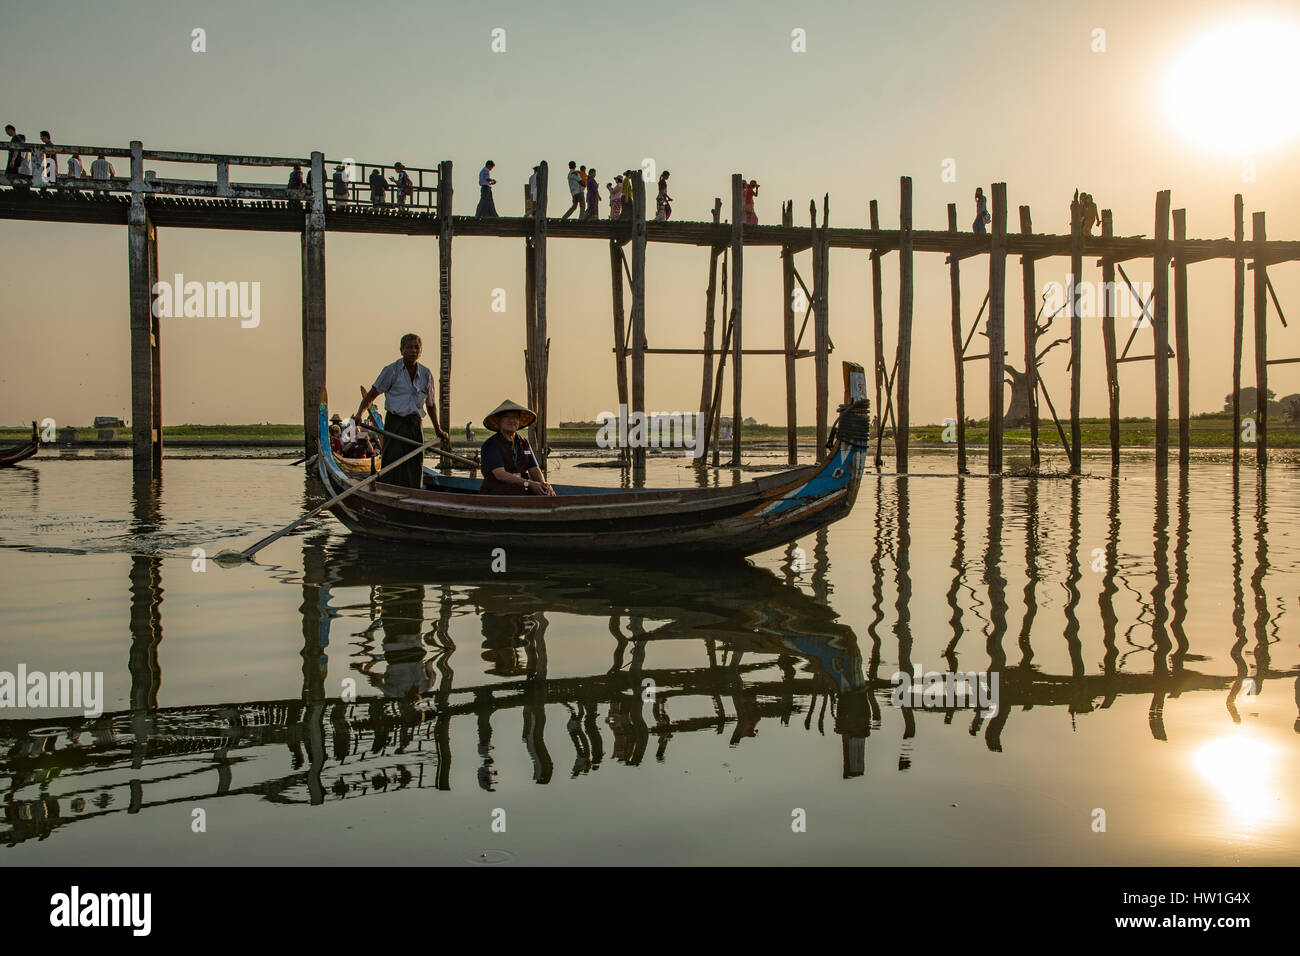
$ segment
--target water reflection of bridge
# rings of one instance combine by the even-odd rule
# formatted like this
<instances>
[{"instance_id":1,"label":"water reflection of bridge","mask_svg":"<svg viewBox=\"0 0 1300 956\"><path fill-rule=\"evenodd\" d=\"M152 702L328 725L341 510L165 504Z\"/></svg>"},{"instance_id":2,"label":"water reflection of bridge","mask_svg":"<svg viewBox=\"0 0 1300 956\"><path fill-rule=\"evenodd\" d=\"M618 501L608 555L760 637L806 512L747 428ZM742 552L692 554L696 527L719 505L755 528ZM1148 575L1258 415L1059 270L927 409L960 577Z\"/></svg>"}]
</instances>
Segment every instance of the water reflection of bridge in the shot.
<instances>
[{"instance_id":1,"label":"water reflection of bridge","mask_svg":"<svg viewBox=\"0 0 1300 956\"><path fill-rule=\"evenodd\" d=\"M843 778L864 775L867 740L885 729L893 667L913 673L911 499L918 478L876 479L870 565L872 596L866 651L830 606L826 532L816 538L808 574L799 574L792 548L779 574L745 566L691 574L665 569L512 566L508 582L435 559L408 559L397 568L362 542L316 533L303 539L302 692L297 699L158 709L163 597L161 556L136 555L131 567L131 710L95 719L0 721L0 786L4 791L4 843L41 838L70 821L243 793L286 804L311 804L412 788L451 789L453 726L474 718L478 785L488 789L520 782L500 779L499 734L515 720L534 784L549 784L558 774L579 777L611 761L631 766L669 760L673 738L692 733L725 736L731 746L743 746L765 720L805 730L810 743L836 735ZM1059 554L1061 545L1040 527L1042 483L957 478L952 579L946 593L952 636L943 654L949 670L986 670L1000 675L1000 705L997 714L901 708L901 770L910 766L909 741L926 720L969 721L969 734L998 752L1011 715L1031 707L1064 706L1072 716L1106 708L1125 695L1149 696L1149 733L1163 740L1165 703L1190 690L1221 692L1234 721L1237 699L1283 677L1293 681L1300 708L1300 676L1269 666L1282 609L1271 612L1264 581L1268 568L1266 487L1257 485L1253 520L1233 494L1233 674L1198 673L1186 631L1190 521L1187 481L1180 480L1173 501L1158 496L1151 540L1151 589L1140 589L1120 550L1119 490L1111 484L1104 570L1098 605L1104 654L1097 669L1085 664L1081 631L1080 484L1071 482L1064 570L1064 638L1070 673L1047 674L1034 667L1033 633L1046 561L1044 541ZM606 617L611 640L608 670L578 678L550 675L548 633L565 615ZM477 619L489 679L459 686L452 623ZM1015 547L1007 500L1024 529L1023 618L1012 628L1003 565ZM330 677L331 635L341 615L360 615L367 625L350 639L350 670ZM967 555L967 508L988 487L983 553ZM136 532L149 535L162 524L156 483L136 500ZM654 666L654 655L668 642L698 648L700 665ZM1116 600L1123 589L1138 596L1141 612L1122 626ZM892 640L884 639L885 591L893 576ZM357 681L355 701L330 693L343 675ZM1126 657L1149 652L1151 671L1125 670ZM977 633L985 639L974 660L960 645ZM1005 646L1014 629L1020 659L1013 663ZM1039 651L1049 643L1039 622Z\"/></svg>"}]
</instances>

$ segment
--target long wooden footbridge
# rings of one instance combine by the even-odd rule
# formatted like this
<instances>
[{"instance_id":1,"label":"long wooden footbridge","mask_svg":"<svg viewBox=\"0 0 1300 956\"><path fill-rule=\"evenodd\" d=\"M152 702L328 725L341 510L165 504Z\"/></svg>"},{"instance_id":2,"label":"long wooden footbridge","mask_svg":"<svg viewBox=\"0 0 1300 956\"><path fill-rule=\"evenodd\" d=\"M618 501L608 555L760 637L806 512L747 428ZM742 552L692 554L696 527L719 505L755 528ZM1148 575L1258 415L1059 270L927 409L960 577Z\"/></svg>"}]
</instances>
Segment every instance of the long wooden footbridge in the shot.
<instances>
[{"instance_id":1,"label":"long wooden footbridge","mask_svg":"<svg viewBox=\"0 0 1300 956\"><path fill-rule=\"evenodd\" d=\"M743 360L746 355L781 355L785 363L788 460L796 462L796 361L813 358L816 390L817 449L825 447L830 407L829 249L862 249L871 260L876 399L880 431L893 424L897 470L908 470L915 253L944 253L950 268L958 469L966 472L965 363L988 360L989 431L988 472L1002 473L1006 366L1007 256L1019 255L1023 272L1025 373L1029 380L1032 464L1038 466L1039 393L1057 415L1038 372L1044 333L1034 273L1038 259L1069 257L1070 380L1067 425L1056 423L1074 474L1081 470L1083 258L1095 255L1102 272L1102 321L1113 471L1119 468L1120 365L1147 360L1154 364L1157 472L1167 470L1170 450L1170 357L1177 368L1178 463L1187 466L1190 447L1190 383L1187 266L1214 259L1234 261L1234 322L1222 332L1233 348L1234 464L1240 464L1241 412L1235 401L1241 386L1247 270L1251 270L1256 394L1266 395L1269 366L1300 362L1300 358L1268 358L1268 306L1285 322L1267 268L1300 259L1300 241L1267 239L1264 212L1253 212L1251 237L1246 239L1243 196L1236 195L1233 238L1189 239L1184 209L1172 209L1169 190L1156 194L1153 236L1114 236L1110 209L1101 211L1102 235L1092 236L1076 203L1070 235L1035 234L1028 206L1019 206L1020 232L1009 231L1006 183L992 184L990 233L959 232L956 206L949 203L947 230L914 229L911 178L901 177L899 228L881 229L876 200L870 203L869 228L829 227L829 195L809 203L809 225L795 226L793 202L783 203L781 226L744 224L741 176L730 178L730 221L723 221L721 199L715 200L712 221L646 221L646 185L635 169L630 218L571 220L547 216L548 163L538 166L538 199L527 216L488 218L453 215L452 162L405 170L413 181L409 196L377 203L366 193L372 173L386 184L395 170L389 166L329 160L319 150L308 157L272 157L152 150L133 140L128 148L26 144L32 176L1 176L0 218L127 226L134 460L138 471L161 469L161 322L153 313L159 227L298 232L302 250L303 422L308 451L315 445L316 409L326 379L326 231L437 236L439 269L439 409L443 422L452 421L452 237L518 238L526 242L526 372L529 405L538 411L534 447L546 449L549 338L546 267L548 238L597 239L609 242L614 346L619 401L634 412L645 410L645 356L655 354L691 355L703 358L700 404L716 463L726 364L731 363L731 459L739 462L743 427ZM688 244L710 249L702 348L650 348L645 333L646 243ZM783 349L743 348L743 258L747 245L780 248L783 280ZM1116 344L1116 268L1132 292L1122 262L1151 259L1154 291L1140 306L1154 337L1152 354L1130 356ZM969 332L964 331L959 282L960 261L979 255L988 256L989 292ZM42 175L48 156L125 159L130 175L97 179ZM882 259L893 252L899 259L899 310L893 367L885 361ZM286 170L296 165L306 172L301 186L231 181L231 169ZM159 178L146 163L205 168L211 178ZM1256 464L1267 463L1267 402L1258 403ZM986 307L987 354L966 354ZM809 281L796 268L796 255L811 251ZM644 475L645 450L633 450L635 475ZM807 305L799 321L796 284ZM716 318L719 291L723 301L721 327Z\"/></svg>"}]
</instances>

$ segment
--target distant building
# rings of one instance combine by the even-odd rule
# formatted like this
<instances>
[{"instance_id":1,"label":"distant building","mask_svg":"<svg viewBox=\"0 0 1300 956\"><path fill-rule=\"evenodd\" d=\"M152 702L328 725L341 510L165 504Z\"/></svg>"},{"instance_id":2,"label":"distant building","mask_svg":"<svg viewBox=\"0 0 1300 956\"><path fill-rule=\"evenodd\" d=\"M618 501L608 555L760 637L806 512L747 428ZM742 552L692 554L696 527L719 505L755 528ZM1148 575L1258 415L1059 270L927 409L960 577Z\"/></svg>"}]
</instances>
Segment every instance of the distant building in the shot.
<instances>
[{"instance_id":1,"label":"distant building","mask_svg":"<svg viewBox=\"0 0 1300 956\"><path fill-rule=\"evenodd\" d=\"M98 428L120 428L125 427L125 423L121 418L113 416L98 416L94 418L93 427Z\"/></svg>"}]
</instances>

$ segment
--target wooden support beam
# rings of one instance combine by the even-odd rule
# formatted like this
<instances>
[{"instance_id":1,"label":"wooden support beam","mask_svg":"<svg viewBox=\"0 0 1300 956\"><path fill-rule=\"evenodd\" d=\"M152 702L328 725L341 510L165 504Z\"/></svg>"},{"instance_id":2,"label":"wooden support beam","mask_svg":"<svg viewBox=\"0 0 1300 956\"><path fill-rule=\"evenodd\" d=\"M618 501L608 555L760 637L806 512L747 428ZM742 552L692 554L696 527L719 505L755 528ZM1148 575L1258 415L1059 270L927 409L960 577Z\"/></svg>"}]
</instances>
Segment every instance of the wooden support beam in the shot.
<instances>
[{"instance_id":1,"label":"wooden support beam","mask_svg":"<svg viewBox=\"0 0 1300 956\"><path fill-rule=\"evenodd\" d=\"M882 291L882 268L880 255L873 251L870 257L871 278L875 377L875 412L883 427L884 416L882 410L882 389L886 374L884 359ZM869 219L871 231L879 231L878 201L873 198L869 204ZM878 441L875 467L879 470L881 466Z\"/></svg>"},{"instance_id":2,"label":"wooden support beam","mask_svg":"<svg viewBox=\"0 0 1300 956\"><path fill-rule=\"evenodd\" d=\"M899 311L899 327L896 354L898 367L897 376L897 425L895 433L896 468L901 475L908 472L910 367L913 312L913 246L912 223L912 179L905 176L900 178L900 210L899 253L900 276Z\"/></svg>"},{"instance_id":3,"label":"wooden support beam","mask_svg":"<svg viewBox=\"0 0 1300 956\"><path fill-rule=\"evenodd\" d=\"M439 322L440 344L439 389L439 412L441 424L450 434L452 430L451 403L452 337L451 287L453 222L452 218L453 198L452 161L441 161L439 165L439 174L437 191L439 238L438 242L439 258ZM445 449L450 450L451 445L450 441L442 443Z\"/></svg>"},{"instance_id":4,"label":"wooden support beam","mask_svg":"<svg viewBox=\"0 0 1300 956\"><path fill-rule=\"evenodd\" d=\"M626 409L629 404L629 384L628 380L623 277L623 254L620 241L612 238L609 244L611 279L612 310L618 403ZM628 456L628 449L622 448L619 455L626 461Z\"/></svg>"},{"instance_id":5,"label":"wooden support beam","mask_svg":"<svg viewBox=\"0 0 1300 956\"><path fill-rule=\"evenodd\" d=\"M1267 364L1267 302L1266 298L1267 278L1267 265L1265 258L1266 225L1264 212L1255 212L1252 218L1252 238L1256 254L1254 273L1254 320L1255 332L1254 343L1256 374L1256 467L1262 469L1267 466L1267 391L1268 387Z\"/></svg>"},{"instance_id":6,"label":"wooden support beam","mask_svg":"<svg viewBox=\"0 0 1300 956\"><path fill-rule=\"evenodd\" d=\"M1155 435L1156 447L1156 471L1163 475L1168 466L1169 422L1169 334L1169 273L1170 257L1169 246L1170 190L1163 190L1157 193L1155 232L1155 250L1153 258L1153 274L1154 305L1153 309L1156 409Z\"/></svg>"},{"instance_id":7,"label":"wooden support beam","mask_svg":"<svg viewBox=\"0 0 1300 956\"><path fill-rule=\"evenodd\" d=\"M318 419L321 394L326 384L326 284L325 261L325 178L323 152L315 151L311 157L312 190L301 235L302 267L302 285L303 401L305 453L316 454L318 442Z\"/></svg>"},{"instance_id":8,"label":"wooden support beam","mask_svg":"<svg viewBox=\"0 0 1300 956\"><path fill-rule=\"evenodd\" d=\"M630 414L634 412L645 414L645 352L646 344L645 317L646 189L641 169L632 171L634 188L632 209L631 306L632 389ZM646 448L633 448L633 478L638 485L645 481Z\"/></svg>"},{"instance_id":9,"label":"wooden support beam","mask_svg":"<svg viewBox=\"0 0 1300 956\"><path fill-rule=\"evenodd\" d=\"M734 173L731 185L732 215L731 266L731 283L732 373L733 387L732 464L739 466L741 459L741 438L743 418L742 403L742 290L743 268L743 186L741 174Z\"/></svg>"},{"instance_id":10,"label":"wooden support beam","mask_svg":"<svg viewBox=\"0 0 1300 956\"><path fill-rule=\"evenodd\" d=\"M547 317L547 221L548 163L543 160L537 173L538 198L535 206L533 225L534 297L533 334L531 364L535 405L531 406L537 417L530 429L531 443L540 468L545 474L549 452L547 436L549 344Z\"/></svg>"},{"instance_id":11,"label":"wooden support beam","mask_svg":"<svg viewBox=\"0 0 1300 956\"><path fill-rule=\"evenodd\" d=\"M794 252L786 245L781 253L783 300L782 310L783 324L785 387L787 426L787 463L792 467L797 464L797 376L795 356L796 350L794 323L795 318L793 301L795 290L794 268L793 264ZM782 225L788 228L793 226L793 199L782 204Z\"/></svg>"},{"instance_id":12,"label":"wooden support beam","mask_svg":"<svg viewBox=\"0 0 1300 956\"><path fill-rule=\"evenodd\" d=\"M1081 474L1081 425L1080 421L1082 346L1081 281L1084 234L1082 204L1072 202L1070 294L1070 346L1071 350L1070 371L1070 426L1071 440L1068 446L1070 458L1070 474Z\"/></svg>"},{"instance_id":13,"label":"wooden support beam","mask_svg":"<svg viewBox=\"0 0 1300 956\"><path fill-rule=\"evenodd\" d=\"M990 474L1001 474L1003 470L1004 383L1005 371L1004 359L1007 238L1007 225L1008 215L1005 183L993 183L992 188L992 237L990 257L989 286L990 301L988 326L989 348L989 449L988 466Z\"/></svg>"},{"instance_id":14,"label":"wooden support beam","mask_svg":"<svg viewBox=\"0 0 1300 956\"><path fill-rule=\"evenodd\" d=\"M1117 345L1115 327L1116 300L1115 291L1115 263L1108 258L1101 261L1103 284L1103 324L1102 328L1106 367L1110 448L1112 475L1118 475L1120 439L1119 428L1119 383L1117 363ZM1103 237L1110 238L1113 231L1112 210L1106 209L1101 212Z\"/></svg>"},{"instance_id":15,"label":"wooden support beam","mask_svg":"<svg viewBox=\"0 0 1300 956\"><path fill-rule=\"evenodd\" d=\"M138 477L153 478L160 473L162 458L160 340L160 321L153 313L153 289L157 280L157 231L149 216L141 190L132 193L128 222L128 266L131 373L133 468ZM133 181L138 158L140 169L139 178L143 184L143 163L139 156L141 146L138 141L131 144L135 154L132 158Z\"/></svg>"},{"instance_id":16,"label":"wooden support beam","mask_svg":"<svg viewBox=\"0 0 1300 956\"><path fill-rule=\"evenodd\" d=\"M1179 468L1184 471L1190 466L1190 385L1188 311L1187 265L1181 257L1174 260L1174 316L1175 350L1178 384ZM1186 240L1186 222L1185 209L1177 209L1172 212L1174 237L1176 242Z\"/></svg>"},{"instance_id":17,"label":"wooden support beam","mask_svg":"<svg viewBox=\"0 0 1300 956\"><path fill-rule=\"evenodd\" d=\"M715 324L715 310L717 286L717 270L718 260L721 250L717 245L710 248L709 272L708 283L706 290L706 308L704 328L704 347L702 388L700 405L701 421L705 423L705 436L696 436L697 442L703 441L701 449L708 449L707 438L711 411L713 404L713 379ZM715 198L712 214L714 225L720 224L721 199ZM704 464L704 458L702 453L695 461L701 468Z\"/></svg>"},{"instance_id":18,"label":"wooden support beam","mask_svg":"<svg viewBox=\"0 0 1300 956\"><path fill-rule=\"evenodd\" d=\"M816 396L816 459L821 460L825 454L825 447L829 433L829 360L828 270L829 245L826 236L828 213L828 194L824 197L822 225L819 230L816 225L816 207L814 201L810 201L810 215L814 240L812 248L813 260L814 353Z\"/></svg>"},{"instance_id":19,"label":"wooden support beam","mask_svg":"<svg viewBox=\"0 0 1300 956\"><path fill-rule=\"evenodd\" d=\"M957 257L949 257L950 278L951 326L951 341L954 359L957 454L957 469L959 474L967 474L966 447L966 414L965 410L963 344L962 340L960 280L959 261ZM958 229L956 203L949 203L947 207L948 231L955 234Z\"/></svg>"},{"instance_id":20,"label":"wooden support beam","mask_svg":"<svg viewBox=\"0 0 1300 956\"><path fill-rule=\"evenodd\" d=\"M1038 298L1034 258L1027 256L1021 256L1022 276L1024 367L1029 395L1029 418L1031 469L1037 473L1040 465L1038 396L1037 381L1038 374L1037 345L1037 316ZM1032 235L1031 211L1029 205L1019 206L1021 235ZM950 223L954 217L950 213Z\"/></svg>"}]
</instances>

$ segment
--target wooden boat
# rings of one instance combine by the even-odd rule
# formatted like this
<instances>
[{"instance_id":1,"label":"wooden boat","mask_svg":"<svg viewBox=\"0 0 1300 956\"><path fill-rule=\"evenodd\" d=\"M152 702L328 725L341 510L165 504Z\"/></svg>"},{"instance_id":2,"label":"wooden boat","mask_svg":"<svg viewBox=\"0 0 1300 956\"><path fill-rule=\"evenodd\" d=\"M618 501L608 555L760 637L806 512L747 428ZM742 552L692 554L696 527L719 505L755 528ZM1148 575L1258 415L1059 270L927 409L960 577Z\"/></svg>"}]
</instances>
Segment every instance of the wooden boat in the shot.
<instances>
[{"instance_id":1,"label":"wooden boat","mask_svg":"<svg viewBox=\"0 0 1300 956\"><path fill-rule=\"evenodd\" d=\"M337 518L352 532L384 539L444 547L472 548L486 554L497 548L566 553L681 556L697 553L743 556L775 548L847 516L856 498L867 452L869 433L869 406L862 366L845 362L845 397L824 458L816 463L727 488L617 489L555 485L556 497L479 495L480 479L445 476L425 468L423 489L406 488L377 481L330 507ZM322 401L319 418L320 438L319 475L333 497L355 484L329 450L327 405Z\"/></svg>"},{"instance_id":2,"label":"wooden boat","mask_svg":"<svg viewBox=\"0 0 1300 956\"><path fill-rule=\"evenodd\" d=\"M31 437L19 445L9 447L0 450L0 467L9 467L36 455L40 445L38 433L37 423L33 421Z\"/></svg>"}]
</instances>

